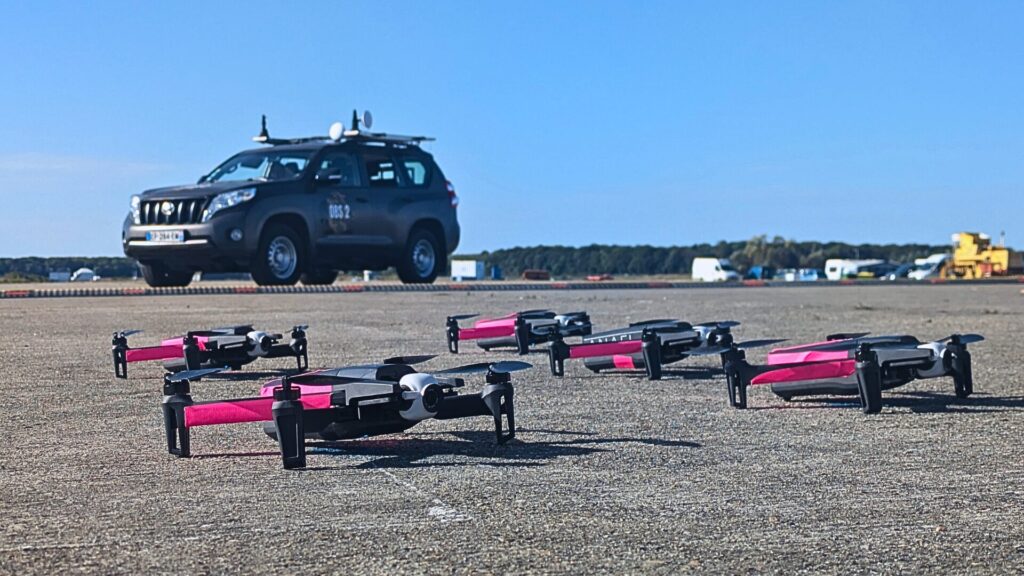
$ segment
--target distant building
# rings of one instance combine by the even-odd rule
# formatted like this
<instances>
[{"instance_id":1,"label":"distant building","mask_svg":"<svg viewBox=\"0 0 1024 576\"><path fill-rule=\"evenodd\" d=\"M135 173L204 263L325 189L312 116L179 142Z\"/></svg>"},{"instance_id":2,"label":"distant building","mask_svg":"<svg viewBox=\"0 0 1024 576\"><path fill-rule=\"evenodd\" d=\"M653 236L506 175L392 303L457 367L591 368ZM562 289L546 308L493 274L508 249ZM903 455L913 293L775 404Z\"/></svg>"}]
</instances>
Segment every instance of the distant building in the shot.
<instances>
[{"instance_id":1,"label":"distant building","mask_svg":"<svg viewBox=\"0 0 1024 576\"><path fill-rule=\"evenodd\" d=\"M70 271L53 271L49 272L49 281L54 282L67 282L71 280L71 275Z\"/></svg>"}]
</instances>

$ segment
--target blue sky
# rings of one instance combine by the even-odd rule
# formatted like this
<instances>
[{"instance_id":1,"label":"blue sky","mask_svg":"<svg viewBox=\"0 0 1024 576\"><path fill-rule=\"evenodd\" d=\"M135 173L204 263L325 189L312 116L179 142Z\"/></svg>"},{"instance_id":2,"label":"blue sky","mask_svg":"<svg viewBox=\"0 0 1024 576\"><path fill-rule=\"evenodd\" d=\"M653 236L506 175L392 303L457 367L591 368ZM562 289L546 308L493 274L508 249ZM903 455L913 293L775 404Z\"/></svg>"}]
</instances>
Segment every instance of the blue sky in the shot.
<instances>
[{"instance_id":1,"label":"blue sky","mask_svg":"<svg viewBox=\"0 0 1024 576\"><path fill-rule=\"evenodd\" d=\"M429 147L462 197L463 252L522 245L607 243L668 245L744 238L763 233L795 238L863 242L945 242L956 230L1006 231L1009 243L1024 247L1021 199L1024 183L1024 3L1016 2L463 2L185 3L8 3L0 14L0 183L0 256L120 254L119 233L130 195L148 188L192 181L231 154L248 146L264 112L274 135L323 134L333 120L347 120L353 108L373 110L376 130L436 135Z\"/></svg>"}]
</instances>

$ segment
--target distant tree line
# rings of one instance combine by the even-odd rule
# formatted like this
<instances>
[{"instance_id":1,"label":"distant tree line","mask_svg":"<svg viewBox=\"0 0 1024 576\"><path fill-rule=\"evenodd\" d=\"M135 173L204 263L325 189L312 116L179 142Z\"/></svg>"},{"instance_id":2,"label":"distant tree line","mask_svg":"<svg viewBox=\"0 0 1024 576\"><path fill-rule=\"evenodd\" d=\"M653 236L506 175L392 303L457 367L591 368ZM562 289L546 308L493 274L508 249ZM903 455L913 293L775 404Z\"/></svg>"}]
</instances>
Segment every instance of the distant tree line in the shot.
<instances>
[{"instance_id":1,"label":"distant tree line","mask_svg":"<svg viewBox=\"0 0 1024 576\"><path fill-rule=\"evenodd\" d=\"M82 267L91 269L97 274L105 278L120 278L131 277L136 274L137 266L134 260L123 257L26 257L22 258L0 258L0 276L30 279L35 280L48 278L50 272L56 272L67 271L72 273Z\"/></svg>"},{"instance_id":2,"label":"distant tree line","mask_svg":"<svg viewBox=\"0 0 1024 576\"><path fill-rule=\"evenodd\" d=\"M826 260L836 258L880 259L895 262L906 262L935 253L949 251L949 246L918 244L849 244L837 242L799 242L778 237L758 236L746 241L669 247L594 245L579 247L551 246L519 247L472 255L461 255L457 258L479 259L500 267L507 276L517 276L527 269L543 269L558 277L577 277L603 273L625 275L689 274L693 257L729 258L742 273L755 264L780 268L806 268L823 269Z\"/></svg>"},{"instance_id":3,"label":"distant tree line","mask_svg":"<svg viewBox=\"0 0 1024 576\"><path fill-rule=\"evenodd\" d=\"M543 269L558 277L577 277L605 273L623 275L689 274L693 258L703 256L729 258L742 273L755 264L780 268L809 268L822 269L826 260L832 258L882 259L894 262L906 262L935 253L948 251L950 247L921 244L850 244L835 242L799 242L778 237L758 236L746 241L669 247L594 245L579 247L552 246L518 247L471 255L461 255L457 258L479 259L502 268L506 276L517 276L527 269ZM135 260L123 257L27 257L23 258L0 258L0 275L21 279L46 279L51 272L76 270L85 266L104 278L123 278L137 275Z\"/></svg>"}]
</instances>

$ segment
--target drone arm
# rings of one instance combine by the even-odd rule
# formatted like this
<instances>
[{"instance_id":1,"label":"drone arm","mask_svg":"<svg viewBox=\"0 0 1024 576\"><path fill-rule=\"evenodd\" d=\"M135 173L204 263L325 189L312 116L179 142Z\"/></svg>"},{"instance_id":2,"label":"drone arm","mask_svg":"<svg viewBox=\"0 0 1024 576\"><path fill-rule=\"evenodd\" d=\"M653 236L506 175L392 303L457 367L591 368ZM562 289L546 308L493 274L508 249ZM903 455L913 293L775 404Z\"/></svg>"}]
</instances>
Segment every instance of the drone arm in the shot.
<instances>
[{"instance_id":1,"label":"drone arm","mask_svg":"<svg viewBox=\"0 0 1024 576\"><path fill-rule=\"evenodd\" d=\"M273 411L274 397L258 397L195 403L184 408L184 423L187 428L203 426L253 422L273 421ZM331 405L331 393L308 393L301 396L300 401L305 409L328 409Z\"/></svg>"},{"instance_id":2,"label":"drone arm","mask_svg":"<svg viewBox=\"0 0 1024 576\"><path fill-rule=\"evenodd\" d=\"M184 357L184 351L182 345L161 345L152 347L130 348L125 350L125 360L129 363L180 358Z\"/></svg>"},{"instance_id":3,"label":"drone arm","mask_svg":"<svg viewBox=\"0 0 1024 576\"><path fill-rule=\"evenodd\" d=\"M492 416L494 420L497 443L502 444L515 437L514 402L513 397L514 391L510 382L486 385L479 395L464 395L447 397L441 402L435 419L443 420L479 416ZM506 416L507 428L503 429L502 414Z\"/></svg>"}]
</instances>

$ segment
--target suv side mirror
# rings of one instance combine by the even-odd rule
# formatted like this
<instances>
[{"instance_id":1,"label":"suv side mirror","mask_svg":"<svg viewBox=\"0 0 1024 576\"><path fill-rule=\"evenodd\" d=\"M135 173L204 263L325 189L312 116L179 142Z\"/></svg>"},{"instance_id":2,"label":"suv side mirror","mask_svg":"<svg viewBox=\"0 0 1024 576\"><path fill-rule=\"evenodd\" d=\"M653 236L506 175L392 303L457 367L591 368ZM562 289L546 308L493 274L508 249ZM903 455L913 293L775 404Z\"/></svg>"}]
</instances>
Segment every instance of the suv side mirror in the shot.
<instances>
[{"instance_id":1,"label":"suv side mirror","mask_svg":"<svg viewBox=\"0 0 1024 576\"><path fill-rule=\"evenodd\" d=\"M332 186L336 186L340 184L342 179L341 174L328 172L318 172L314 177L314 182L317 187Z\"/></svg>"}]
</instances>

